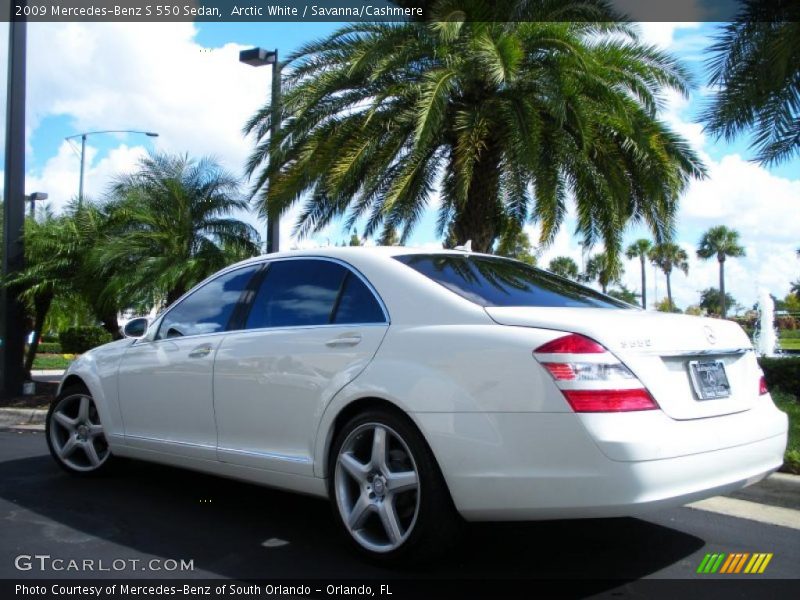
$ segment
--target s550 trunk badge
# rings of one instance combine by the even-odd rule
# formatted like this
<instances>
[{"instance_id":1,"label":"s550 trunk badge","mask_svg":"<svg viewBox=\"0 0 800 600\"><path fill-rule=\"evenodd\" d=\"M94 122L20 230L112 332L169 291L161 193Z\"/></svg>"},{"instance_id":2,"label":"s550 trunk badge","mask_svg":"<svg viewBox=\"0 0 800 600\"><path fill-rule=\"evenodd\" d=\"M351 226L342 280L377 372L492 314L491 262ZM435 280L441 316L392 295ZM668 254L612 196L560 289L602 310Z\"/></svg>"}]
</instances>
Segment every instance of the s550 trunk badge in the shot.
<instances>
[{"instance_id":1,"label":"s550 trunk badge","mask_svg":"<svg viewBox=\"0 0 800 600\"><path fill-rule=\"evenodd\" d=\"M620 343L621 348L646 348L651 346L651 339L648 338L646 339L622 340Z\"/></svg>"},{"instance_id":2,"label":"s550 trunk badge","mask_svg":"<svg viewBox=\"0 0 800 600\"><path fill-rule=\"evenodd\" d=\"M707 341L711 344L715 344L717 340L716 336L710 326L706 326L704 327L704 331Z\"/></svg>"}]
</instances>

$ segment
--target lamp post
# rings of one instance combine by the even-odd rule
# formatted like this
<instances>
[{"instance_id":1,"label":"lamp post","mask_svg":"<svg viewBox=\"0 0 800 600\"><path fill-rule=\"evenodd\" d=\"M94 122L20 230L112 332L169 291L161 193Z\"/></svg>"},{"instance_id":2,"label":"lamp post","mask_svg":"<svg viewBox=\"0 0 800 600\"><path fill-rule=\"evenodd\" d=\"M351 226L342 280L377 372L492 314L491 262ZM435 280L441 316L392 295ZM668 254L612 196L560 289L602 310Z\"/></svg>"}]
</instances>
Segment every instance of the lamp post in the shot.
<instances>
[{"instance_id":1,"label":"lamp post","mask_svg":"<svg viewBox=\"0 0 800 600\"><path fill-rule=\"evenodd\" d=\"M159 137L158 133L146 131L134 130L101 130L97 131L86 132L66 137L67 141L81 137L80 174L78 201L81 205L83 200L85 161L86 138L90 135L112 133L129 133L140 134L152 137Z\"/></svg>"},{"instance_id":2,"label":"lamp post","mask_svg":"<svg viewBox=\"0 0 800 600\"><path fill-rule=\"evenodd\" d=\"M15 20L9 13L9 21L5 151L3 225L4 250L2 258L2 274L5 279L24 269L24 254L23 235L25 204L24 184L25 170L26 28L25 18ZM5 397L12 397L21 394L23 381L24 329L24 310L15 290L3 285L0 289L0 393ZM13 10L9 4L9 11Z\"/></svg>"},{"instance_id":3,"label":"lamp post","mask_svg":"<svg viewBox=\"0 0 800 600\"><path fill-rule=\"evenodd\" d=\"M29 217L33 219L35 216L35 201L43 201L48 199L48 194L40 192L35 192L27 196L27 198L30 204L29 207Z\"/></svg>"},{"instance_id":4,"label":"lamp post","mask_svg":"<svg viewBox=\"0 0 800 600\"><path fill-rule=\"evenodd\" d=\"M278 58L278 50L270 51L258 47L241 51L239 57L240 62L256 67L272 65L271 98L270 156L270 160L274 156L277 146L277 138L280 131L281 117L281 65ZM280 242L280 225L278 215L273 218L267 215L267 242L266 253L279 252Z\"/></svg>"}]
</instances>

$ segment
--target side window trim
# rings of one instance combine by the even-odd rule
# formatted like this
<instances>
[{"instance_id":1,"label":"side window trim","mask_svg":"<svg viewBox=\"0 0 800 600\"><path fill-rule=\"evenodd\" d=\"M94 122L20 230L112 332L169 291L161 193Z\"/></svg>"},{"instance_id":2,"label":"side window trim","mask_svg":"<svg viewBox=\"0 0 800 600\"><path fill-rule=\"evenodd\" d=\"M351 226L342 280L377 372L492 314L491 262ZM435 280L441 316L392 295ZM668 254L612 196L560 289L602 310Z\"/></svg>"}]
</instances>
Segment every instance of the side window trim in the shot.
<instances>
[{"instance_id":1,"label":"side window trim","mask_svg":"<svg viewBox=\"0 0 800 600\"><path fill-rule=\"evenodd\" d=\"M252 263L236 268L226 270L206 279L191 290L159 317L158 328L153 337L152 342L158 342L170 339L166 337L162 338L159 337L162 328L170 313L179 307L193 296L196 292L220 278L237 271L258 267L258 269L251 277L247 286L243 289L223 330L214 332L187 335L180 338L182 339L223 334L229 332L234 319L243 301L252 281L258 277L265 270L264 263Z\"/></svg>"},{"instance_id":2,"label":"side window trim","mask_svg":"<svg viewBox=\"0 0 800 600\"><path fill-rule=\"evenodd\" d=\"M254 288L254 292L246 303L246 307L242 310L241 319L241 328L235 331L245 333L251 331L310 328L319 327L330 327L390 325L391 321L388 311L381 297L370 282L354 267L348 263L336 258L310 255L308 256L284 257L265 260L263 269L255 274L251 282L258 279L258 283ZM258 288L266 278L271 264L278 262L292 261L293 260L317 260L330 262L342 266L347 272L341 284L327 324L315 325L301 325L274 327L246 328L246 323L249 317ZM383 315L383 322L339 324L333 322L339 307L340 301L348 280L352 276L357 277L366 287L378 305Z\"/></svg>"}]
</instances>

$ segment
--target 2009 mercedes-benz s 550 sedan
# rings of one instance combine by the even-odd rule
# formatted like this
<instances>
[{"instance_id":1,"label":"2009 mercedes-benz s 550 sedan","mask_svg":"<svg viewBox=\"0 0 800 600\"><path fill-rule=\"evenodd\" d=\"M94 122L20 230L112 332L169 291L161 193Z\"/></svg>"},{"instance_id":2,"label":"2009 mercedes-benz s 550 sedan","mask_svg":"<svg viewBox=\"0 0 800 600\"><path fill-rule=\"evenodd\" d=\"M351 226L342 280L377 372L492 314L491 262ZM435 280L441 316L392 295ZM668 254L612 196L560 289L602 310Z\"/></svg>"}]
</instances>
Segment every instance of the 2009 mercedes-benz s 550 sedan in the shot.
<instances>
[{"instance_id":1,"label":"2009 mercedes-benz s 550 sedan","mask_svg":"<svg viewBox=\"0 0 800 600\"><path fill-rule=\"evenodd\" d=\"M117 456L145 459L330 498L341 530L356 549L380 560L401 560L440 548L461 520L519 520L628 515L724 493L760 480L782 464L788 420L773 404L747 336L731 321L644 311L517 261L458 251L430 251L393 248L335 248L261 256L229 267L195 287L150 323L137 319L125 325L126 338L82 354L68 369L47 419L47 441L57 462L69 472L84 475L107 470Z\"/></svg>"}]
</instances>

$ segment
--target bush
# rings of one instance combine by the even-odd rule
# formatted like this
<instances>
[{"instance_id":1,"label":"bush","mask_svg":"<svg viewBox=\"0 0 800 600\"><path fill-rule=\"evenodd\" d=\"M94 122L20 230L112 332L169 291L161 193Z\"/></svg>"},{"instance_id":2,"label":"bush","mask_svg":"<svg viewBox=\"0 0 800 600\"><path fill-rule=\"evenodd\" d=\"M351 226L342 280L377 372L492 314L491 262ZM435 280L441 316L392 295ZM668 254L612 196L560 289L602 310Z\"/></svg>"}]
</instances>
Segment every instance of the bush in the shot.
<instances>
[{"instance_id":1,"label":"bush","mask_svg":"<svg viewBox=\"0 0 800 600\"><path fill-rule=\"evenodd\" d=\"M112 341L112 335L100 327L92 326L69 327L59 333L59 337L61 348L64 353L79 354L87 351L95 347Z\"/></svg>"},{"instance_id":2,"label":"bush","mask_svg":"<svg viewBox=\"0 0 800 600\"><path fill-rule=\"evenodd\" d=\"M800 329L796 329L794 330L786 330L780 331L780 339L800 339Z\"/></svg>"},{"instance_id":3,"label":"bush","mask_svg":"<svg viewBox=\"0 0 800 600\"><path fill-rule=\"evenodd\" d=\"M45 341L39 343L37 350L37 353L46 354L62 354L63 352L60 343L56 342L43 342Z\"/></svg>"},{"instance_id":4,"label":"bush","mask_svg":"<svg viewBox=\"0 0 800 600\"><path fill-rule=\"evenodd\" d=\"M800 396L800 357L773 358L759 357L759 363L764 373L768 385L770 389L779 389L785 392L796 396Z\"/></svg>"}]
</instances>

